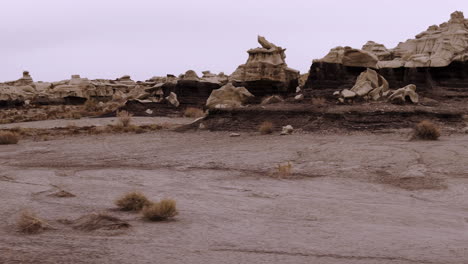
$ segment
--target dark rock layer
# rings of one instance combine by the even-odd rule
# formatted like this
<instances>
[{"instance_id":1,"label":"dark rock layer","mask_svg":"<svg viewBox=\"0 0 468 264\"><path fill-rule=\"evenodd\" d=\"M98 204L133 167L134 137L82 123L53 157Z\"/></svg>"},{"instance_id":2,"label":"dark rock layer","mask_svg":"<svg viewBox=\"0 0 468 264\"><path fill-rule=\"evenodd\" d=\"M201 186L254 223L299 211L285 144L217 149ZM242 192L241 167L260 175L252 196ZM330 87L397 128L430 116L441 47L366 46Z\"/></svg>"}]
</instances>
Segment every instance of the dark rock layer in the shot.
<instances>
[{"instance_id":1,"label":"dark rock layer","mask_svg":"<svg viewBox=\"0 0 468 264\"><path fill-rule=\"evenodd\" d=\"M448 98L459 97L468 97L468 62L452 62L449 66L445 67L395 68L388 68L378 69L377 72L385 78L389 83L391 89L397 89L405 86L409 84L416 84L418 93L425 95L429 95ZM358 75L367 69L362 67L350 67L339 64L320 62L314 62L310 69L308 79L304 87L306 95L311 96L324 97L328 98L333 97L333 92L335 91L353 87Z\"/></svg>"}]
</instances>

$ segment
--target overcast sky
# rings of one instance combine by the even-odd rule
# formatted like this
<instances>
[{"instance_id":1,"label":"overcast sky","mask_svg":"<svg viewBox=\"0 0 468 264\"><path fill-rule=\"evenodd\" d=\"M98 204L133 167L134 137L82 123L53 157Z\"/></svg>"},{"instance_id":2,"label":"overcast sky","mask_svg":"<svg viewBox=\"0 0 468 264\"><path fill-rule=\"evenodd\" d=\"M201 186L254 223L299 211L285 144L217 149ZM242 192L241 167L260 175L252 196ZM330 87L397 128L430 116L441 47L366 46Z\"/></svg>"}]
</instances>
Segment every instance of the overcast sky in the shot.
<instances>
[{"instance_id":1,"label":"overcast sky","mask_svg":"<svg viewBox=\"0 0 468 264\"><path fill-rule=\"evenodd\" d=\"M134 80L146 80L153 76L164 76L169 73L178 75L191 68L200 74L204 70L231 74L239 64L245 63L247 56L246 49L258 47L256 34L264 35L270 41L286 49L288 66L307 73L313 59L323 57L334 46L350 46L360 48L367 40L373 40L393 49L399 42L413 37L433 24L439 24L448 20L454 10L465 11L468 18L468 0L319 0L112 0L0 0L0 82L18 79L23 70L29 70L34 80L55 81L69 78L73 74L79 74L83 77L114 79L126 74L131 75Z\"/></svg>"}]
</instances>

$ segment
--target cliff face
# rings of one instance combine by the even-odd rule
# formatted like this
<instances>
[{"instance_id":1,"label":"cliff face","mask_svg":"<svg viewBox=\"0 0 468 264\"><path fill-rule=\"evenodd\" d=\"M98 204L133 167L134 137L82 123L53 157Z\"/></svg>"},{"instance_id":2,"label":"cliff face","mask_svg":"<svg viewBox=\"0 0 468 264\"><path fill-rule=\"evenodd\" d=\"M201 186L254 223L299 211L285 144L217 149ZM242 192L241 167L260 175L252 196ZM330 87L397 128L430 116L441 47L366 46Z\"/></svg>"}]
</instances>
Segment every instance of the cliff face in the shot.
<instances>
[{"instance_id":1,"label":"cliff face","mask_svg":"<svg viewBox=\"0 0 468 264\"><path fill-rule=\"evenodd\" d=\"M259 36L258 41L261 47L248 50L249 57L246 63L238 67L235 72L231 75L229 80L236 86L241 86L245 87L253 94L257 97L261 97L273 94L283 94L294 93L295 89L298 85L298 81L300 76L298 71L287 67L285 60L286 57L284 49L269 42L263 37Z\"/></svg>"},{"instance_id":2,"label":"cliff face","mask_svg":"<svg viewBox=\"0 0 468 264\"><path fill-rule=\"evenodd\" d=\"M354 49L350 47L337 47L333 49L322 59L314 60L309 73L309 77L305 85L306 91L315 96L328 96L335 90L351 87L359 74L367 68L375 69L388 80L391 88L399 88L411 84L416 84L419 92L428 93L434 93L447 97L468 97L468 19L464 18L463 13L458 11L451 14L449 22L431 26L427 30L404 42L399 43L395 49L387 49L384 45L371 41L367 42L361 49Z\"/></svg>"}]
</instances>

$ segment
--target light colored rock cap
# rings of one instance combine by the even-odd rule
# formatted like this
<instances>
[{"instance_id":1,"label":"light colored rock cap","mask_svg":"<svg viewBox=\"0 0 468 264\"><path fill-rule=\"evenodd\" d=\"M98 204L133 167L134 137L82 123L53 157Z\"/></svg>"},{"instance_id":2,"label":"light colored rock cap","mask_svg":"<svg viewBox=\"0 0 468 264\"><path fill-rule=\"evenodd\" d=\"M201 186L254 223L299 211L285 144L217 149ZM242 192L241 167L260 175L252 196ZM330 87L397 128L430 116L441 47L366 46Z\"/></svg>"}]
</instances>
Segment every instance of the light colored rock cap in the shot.
<instances>
[{"instance_id":1,"label":"light colored rock cap","mask_svg":"<svg viewBox=\"0 0 468 264\"><path fill-rule=\"evenodd\" d=\"M400 42L395 49L387 49L384 45L371 41L367 42L361 49L353 49L349 47L338 47L331 49L329 53L325 57L314 62L338 63L347 66L378 68L391 68L406 67L410 68L419 67L443 67L447 66L454 61L468 61L468 19L465 19L462 12L458 11L452 13L449 21L445 23L430 26L427 30L404 42Z\"/></svg>"}]
</instances>

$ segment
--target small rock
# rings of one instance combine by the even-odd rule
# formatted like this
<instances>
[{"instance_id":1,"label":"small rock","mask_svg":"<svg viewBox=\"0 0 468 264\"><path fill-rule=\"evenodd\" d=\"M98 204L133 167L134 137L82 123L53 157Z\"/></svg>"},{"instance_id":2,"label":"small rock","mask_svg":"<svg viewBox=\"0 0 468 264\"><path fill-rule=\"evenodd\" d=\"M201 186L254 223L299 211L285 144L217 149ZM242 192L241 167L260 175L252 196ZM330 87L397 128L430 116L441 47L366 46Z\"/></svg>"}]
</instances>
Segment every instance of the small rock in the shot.
<instances>
[{"instance_id":1,"label":"small rock","mask_svg":"<svg viewBox=\"0 0 468 264\"><path fill-rule=\"evenodd\" d=\"M282 129L281 135L289 135L293 133L294 129L291 125L286 125L288 126L283 126Z\"/></svg>"},{"instance_id":2,"label":"small rock","mask_svg":"<svg viewBox=\"0 0 468 264\"><path fill-rule=\"evenodd\" d=\"M228 136L233 137L240 137L240 134L236 133L232 133Z\"/></svg>"},{"instance_id":3,"label":"small rock","mask_svg":"<svg viewBox=\"0 0 468 264\"><path fill-rule=\"evenodd\" d=\"M206 128L206 126L202 123L199 124L199 129L201 130L205 130Z\"/></svg>"},{"instance_id":4,"label":"small rock","mask_svg":"<svg viewBox=\"0 0 468 264\"><path fill-rule=\"evenodd\" d=\"M304 99L304 95L303 94L299 94L295 96L294 99L298 101L303 100Z\"/></svg>"},{"instance_id":5,"label":"small rock","mask_svg":"<svg viewBox=\"0 0 468 264\"><path fill-rule=\"evenodd\" d=\"M300 93L301 91L301 89L299 85L296 89L296 93Z\"/></svg>"},{"instance_id":6,"label":"small rock","mask_svg":"<svg viewBox=\"0 0 468 264\"><path fill-rule=\"evenodd\" d=\"M350 90L346 89L345 89L341 91L341 95L346 99L347 98L354 98L356 95L356 93Z\"/></svg>"},{"instance_id":7,"label":"small rock","mask_svg":"<svg viewBox=\"0 0 468 264\"><path fill-rule=\"evenodd\" d=\"M336 97L339 97L340 93L340 91L336 91L332 94Z\"/></svg>"},{"instance_id":8,"label":"small rock","mask_svg":"<svg viewBox=\"0 0 468 264\"><path fill-rule=\"evenodd\" d=\"M149 109L148 109L144 112L149 115L153 114L153 110Z\"/></svg>"},{"instance_id":9,"label":"small rock","mask_svg":"<svg viewBox=\"0 0 468 264\"><path fill-rule=\"evenodd\" d=\"M279 103L284 101L282 97L281 99L281 96L275 95L267 97L263 100L262 100L261 104L263 105L270 104Z\"/></svg>"}]
</instances>

